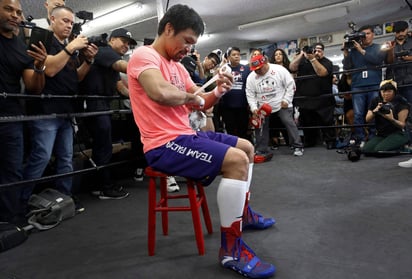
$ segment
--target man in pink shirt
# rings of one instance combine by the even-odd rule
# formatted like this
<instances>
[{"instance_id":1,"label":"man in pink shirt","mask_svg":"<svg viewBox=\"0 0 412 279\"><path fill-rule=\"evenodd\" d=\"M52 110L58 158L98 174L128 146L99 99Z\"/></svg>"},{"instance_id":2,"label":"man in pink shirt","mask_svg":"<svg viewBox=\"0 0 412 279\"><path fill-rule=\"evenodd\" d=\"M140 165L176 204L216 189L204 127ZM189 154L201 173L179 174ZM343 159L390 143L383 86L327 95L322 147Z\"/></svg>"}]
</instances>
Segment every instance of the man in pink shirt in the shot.
<instances>
[{"instance_id":1,"label":"man in pink shirt","mask_svg":"<svg viewBox=\"0 0 412 279\"><path fill-rule=\"evenodd\" d=\"M204 185L209 185L217 175L223 174L217 192L217 201L220 214L221 230L221 247L219 253L219 260L224 267L232 269L247 277L256 278L268 278L276 272L274 266L259 259L255 254L242 240L242 228L263 229L271 226L276 222L271 218L265 218L251 210L248 204L249 190L252 175L254 152L253 146L249 141L230 135L212 132L193 131L189 123L188 113L192 110L207 109L215 104L225 92L232 88L233 77L228 73L219 73L216 88L210 92L194 94L199 88L194 84L185 68L179 61L190 51L191 47L204 32L204 23L198 14L187 6L178 4L170 8L161 20L158 27L158 35L152 45L139 47L133 54L128 64L128 75L131 104L135 120L140 130L145 154L148 164L154 168L167 173L202 181Z\"/></svg>"}]
</instances>

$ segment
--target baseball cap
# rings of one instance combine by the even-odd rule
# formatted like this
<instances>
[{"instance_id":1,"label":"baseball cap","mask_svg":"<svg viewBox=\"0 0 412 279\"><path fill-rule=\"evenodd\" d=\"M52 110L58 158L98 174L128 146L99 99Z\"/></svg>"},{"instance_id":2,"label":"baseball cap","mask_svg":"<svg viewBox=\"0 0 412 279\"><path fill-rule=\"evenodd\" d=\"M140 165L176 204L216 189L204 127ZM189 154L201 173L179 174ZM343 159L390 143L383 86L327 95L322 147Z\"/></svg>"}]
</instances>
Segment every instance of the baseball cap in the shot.
<instances>
[{"instance_id":1,"label":"baseball cap","mask_svg":"<svg viewBox=\"0 0 412 279\"><path fill-rule=\"evenodd\" d=\"M196 69L196 62L193 58L189 56L186 56L180 61L189 73L194 73Z\"/></svg>"},{"instance_id":2,"label":"baseball cap","mask_svg":"<svg viewBox=\"0 0 412 279\"><path fill-rule=\"evenodd\" d=\"M221 59L222 51L220 49L216 49L212 51L209 55L209 56L211 55L215 57L216 59L217 64L219 65L221 63Z\"/></svg>"},{"instance_id":3,"label":"baseball cap","mask_svg":"<svg viewBox=\"0 0 412 279\"><path fill-rule=\"evenodd\" d=\"M393 32L398 32L403 31L408 28L408 23L405 21L396 21L393 26Z\"/></svg>"},{"instance_id":4,"label":"baseball cap","mask_svg":"<svg viewBox=\"0 0 412 279\"><path fill-rule=\"evenodd\" d=\"M113 30L111 34L109 39L113 37L114 38L118 37L122 37L128 39L130 44L135 45L137 45L137 43L135 39L133 39L131 33L127 30L123 28L121 28Z\"/></svg>"},{"instance_id":5,"label":"baseball cap","mask_svg":"<svg viewBox=\"0 0 412 279\"><path fill-rule=\"evenodd\" d=\"M383 80L380 84L380 90L394 90L396 93L397 89L397 83L391 79L387 80Z\"/></svg>"},{"instance_id":6,"label":"baseball cap","mask_svg":"<svg viewBox=\"0 0 412 279\"><path fill-rule=\"evenodd\" d=\"M264 55L260 54L252 57L250 63L250 70L253 71L260 69L266 62L266 59Z\"/></svg>"}]
</instances>

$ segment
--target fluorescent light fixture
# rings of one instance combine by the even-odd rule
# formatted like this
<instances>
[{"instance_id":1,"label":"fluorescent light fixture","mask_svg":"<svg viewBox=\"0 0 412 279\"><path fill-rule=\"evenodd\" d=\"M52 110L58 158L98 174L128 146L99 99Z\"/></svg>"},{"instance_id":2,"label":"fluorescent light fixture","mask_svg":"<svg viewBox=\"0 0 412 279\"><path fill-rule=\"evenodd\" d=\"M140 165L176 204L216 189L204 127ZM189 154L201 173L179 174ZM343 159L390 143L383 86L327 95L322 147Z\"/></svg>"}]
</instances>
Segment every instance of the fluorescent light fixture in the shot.
<instances>
[{"instance_id":1,"label":"fluorescent light fixture","mask_svg":"<svg viewBox=\"0 0 412 279\"><path fill-rule=\"evenodd\" d=\"M127 22L132 20L136 21L136 17L143 9L143 4L140 2L135 2L133 3L119 8L109 12L105 14L100 15L96 17L92 20L83 25L82 28L85 33L89 33L94 32L97 30L105 29L106 31L108 26L117 26L122 25Z\"/></svg>"},{"instance_id":2,"label":"fluorescent light fixture","mask_svg":"<svg viewBox=\"0 0 412 279\"><path fill-rule=\"evenodd\" d=\"M347 13L347 8L345 7L336 7L338 8L329 9L324 11L320 11L304 15L305 20L308 22L313 23L317 23L325 21L342 17L346 15Z\"/></svg>"},{"instance_id":3,"label":"fluorescent light fixture","mask_svg":"<svg viewBox=\"0 0 412 279\"><path fill-rule=\"evenodd\" d=\"M307 14L318 12L322 12L326 9L328 10L334 8L343 7L341 6L345 7L349 5L361 1L359 0L345 0L347 1L342 1L338 3L323 6L316 8L301 11L276 17L262 20L248 23L237 26L239 30L255 27L272 23L278 21L280 21L288 19L295 17L309 15Z\"/></svg>"}]
</instances>

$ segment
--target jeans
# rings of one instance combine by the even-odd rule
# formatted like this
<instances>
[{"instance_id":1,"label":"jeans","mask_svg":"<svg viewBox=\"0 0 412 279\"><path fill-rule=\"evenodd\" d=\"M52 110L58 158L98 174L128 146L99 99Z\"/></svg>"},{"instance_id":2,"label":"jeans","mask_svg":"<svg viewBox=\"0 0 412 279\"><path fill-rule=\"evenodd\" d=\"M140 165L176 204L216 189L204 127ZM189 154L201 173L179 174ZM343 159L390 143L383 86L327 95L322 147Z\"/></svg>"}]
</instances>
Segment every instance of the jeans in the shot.
<instances>
[{"instance_id":1,"label":"jeans","mask_svg":"<svg viewBox=\"0 0 412 279\"><path fill-rule=\"evenodd\" d=\"M377 86L370 86L366 87L352 87L352 91L368 90L370 91L352 95L352 99L354 115L354 124L356 125L365 124L365 119L368 108L371 101L373 99L379 95L379 91ZM362 141L366 140L365 127L355 127L355 138ZM375 129L370 127L369 132L369 137L373 136Z\"/></svg>"},{"instance_id":2,"label":"jeans","mask_svg":"<svg viewBox=\"0 0 412 279\"><path fill-rule=\"evenodd\" d=\"M20 181L22 178L23 150L23 126L22 122L15 122L13 123L0 123L0 184L10 183ZM22 189L20 185L12 187L1 189L0 194L0 220L11 222L13 221L14 216L25 213L24 205L20 203L20 197Z\"/></svg>"},{"instance_id":3,"label":"jeans","mask_svg":"<svg viewBox=\"0 0 412 279\"><path fill-rule=\"evenodd\" d=\"M72 161L73 153L73 129L70 119L47 119L43 120L35 120L30 123L31 141L31 151L26 165L23 172L24 179L31 179L40 178L47 166L53 152L54 150L55 160L56 174L61 174L71 172L73 171ZM67 195L71 196L72 182L72 176L55 180L57 190ZM34 185L29 185L25 190L22 199L27 200L33 192Z\"/></svg>"}]
</instances>

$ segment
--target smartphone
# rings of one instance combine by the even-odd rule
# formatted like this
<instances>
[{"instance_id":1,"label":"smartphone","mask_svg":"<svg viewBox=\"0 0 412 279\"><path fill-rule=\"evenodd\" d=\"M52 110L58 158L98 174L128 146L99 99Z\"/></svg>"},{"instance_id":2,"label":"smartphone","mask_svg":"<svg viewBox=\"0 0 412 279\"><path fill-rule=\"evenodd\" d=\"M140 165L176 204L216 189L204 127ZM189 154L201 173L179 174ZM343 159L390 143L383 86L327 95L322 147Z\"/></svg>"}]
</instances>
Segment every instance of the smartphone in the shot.
<instances>
[{"instance_id":1,"label":"smartphone","mask_svg":"<svg viewBox=\"0 0 412 279\"><path fill-rule=\"evenodd\" d=\"M50 50L51 45L53 36L53 32L49 30L35 26L31 29L31 34L29 42L29 48L30 50L34 50L31 46L31 44L36 44L34 45L40 46L39 42L41 41L46 48L47 52L51 51Z\"/></svg>"}]
</instances>

